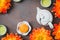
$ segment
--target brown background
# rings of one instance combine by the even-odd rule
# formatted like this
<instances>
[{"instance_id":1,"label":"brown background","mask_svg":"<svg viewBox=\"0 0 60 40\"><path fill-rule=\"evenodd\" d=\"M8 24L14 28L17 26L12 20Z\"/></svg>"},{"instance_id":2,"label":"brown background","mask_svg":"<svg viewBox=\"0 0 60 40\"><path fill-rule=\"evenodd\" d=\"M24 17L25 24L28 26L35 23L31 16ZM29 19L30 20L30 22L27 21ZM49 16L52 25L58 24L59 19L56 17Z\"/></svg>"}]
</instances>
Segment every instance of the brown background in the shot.
<instances>
[{"instance_id":1,"label":"brown background","mask_svg":"<svg viewBox=\"0 0 60 40\"><path fill-rule=\"evenodd\" d=\"M0 24L2 24L6 25L8 29L8 33L12 32L15 33L16 33L16 29L18 22L23 21L24 21L24 20L29 22L33 29L34 28L42 26L38 24L36 20L36 14L37 12L36 7L38 7L52 11L51 10L52 6L48 8L45 8L41 7L40 2L40 0L24 0L23 2L19 3L13 3L13 7L10 11L9 13L8 11L8 13L4 15L0 14ZM58 23L60 20L60 19L54 17L53 22L51 23L55 24L53 23ZM22 36L24 40L29 40L28 35L26 37ZM49 29L49 27L47 26L44 27L47 29ZM54 2L54 1L55 0L51 1ZM0 38L1 38L1 37L0 36Z\"/></svg>"}]
</instances>

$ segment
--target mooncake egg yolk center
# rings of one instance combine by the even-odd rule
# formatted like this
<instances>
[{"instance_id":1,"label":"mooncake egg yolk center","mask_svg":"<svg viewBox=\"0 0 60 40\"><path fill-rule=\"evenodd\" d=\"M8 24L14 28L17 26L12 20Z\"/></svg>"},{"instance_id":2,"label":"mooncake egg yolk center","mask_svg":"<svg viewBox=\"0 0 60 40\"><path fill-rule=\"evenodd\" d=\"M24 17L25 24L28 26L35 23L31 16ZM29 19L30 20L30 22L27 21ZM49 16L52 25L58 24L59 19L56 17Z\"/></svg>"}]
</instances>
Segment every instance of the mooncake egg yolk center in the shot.
<instances>
[{"instance_id":1,"label":"mooncake egg yolk center","mask_svg":"<svg viewBox=\"0 0 60 40\"><path fill-rule=\"evenodd\" d=\"M29 28L28 25L24 24L21 24L19 27L19 31L23 33L24 33L28 32Z\"/></svg>"}]
</instances>

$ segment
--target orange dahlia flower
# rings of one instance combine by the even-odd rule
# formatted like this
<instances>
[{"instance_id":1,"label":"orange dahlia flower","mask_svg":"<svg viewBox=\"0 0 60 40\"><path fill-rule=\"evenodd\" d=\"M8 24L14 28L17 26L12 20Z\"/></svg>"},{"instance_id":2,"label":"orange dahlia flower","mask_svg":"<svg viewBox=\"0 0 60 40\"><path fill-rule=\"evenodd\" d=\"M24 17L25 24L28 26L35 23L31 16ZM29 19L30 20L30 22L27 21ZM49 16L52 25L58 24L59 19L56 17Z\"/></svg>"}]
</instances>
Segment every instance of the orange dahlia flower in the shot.
<instances>
[{"instance_id":1,"label":"orange dahlia flower","mask_svg":"<svg viewBox=\"0 0 60 40\"><path fill-rule=\"evenodd\" d=\"M60 23L58 24L54 24L53 35L54 36L56 37L54 38L60 40Z\"/></svg>"},{"instance_id":2,"label":"orange dahlia flower","mask_svg":"<svg viewBox=\"0 0 60 40\"><path fill-rule=\"evenodd\" d=\"M21 36L16 35L18 34L9 33L11 34L7 34L7 36L2 38L1 40L22 40Z\"/></svg>"},{"instance_id":3,"label":"orange dahlia flower","mask_svg":"<svg viewBox=\"0 0 60 40\"><path fill-rule=\"evenodd\" d=\"M31 39L29 40L52 40L52 37L50 35L50 31L45 29L43 27L41 28L33 29L32 33L31 33L29 38Z\"/></svg>"},{"instance_id":4,"label":"orange dahlia flower","mask_svg":"<svg viewBox=\"0 0 60 40\"><path fill-rule=\"evenodd\" d=\"M53 6L52 12L55 12L55 17L56 17L60 18L60 0L56 0L55 4L54 2L54 8Z\"/></svg>"},{"instance_id":5,"label":"orange dahlia flower","mask_svg":"<svg viewBox=\"0 0 60 40\"><path fill-rule=\"evenodd\" d=\"M0 13L6 13L9 8L10 8L11 4L10 5L11 0L0 0Z\"/></svg>"}]
</instances>

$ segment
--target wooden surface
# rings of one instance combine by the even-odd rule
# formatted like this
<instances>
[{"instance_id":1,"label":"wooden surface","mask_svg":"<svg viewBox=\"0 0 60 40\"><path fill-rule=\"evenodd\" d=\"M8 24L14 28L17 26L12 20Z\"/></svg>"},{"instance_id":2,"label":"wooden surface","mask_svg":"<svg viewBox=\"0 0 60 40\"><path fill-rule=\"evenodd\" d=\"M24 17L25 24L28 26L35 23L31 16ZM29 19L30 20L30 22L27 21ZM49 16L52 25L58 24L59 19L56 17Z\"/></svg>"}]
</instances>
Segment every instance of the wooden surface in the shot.
<instances>
[{"instance_id":1,"label":"wooden surface","mask_svg":"<svg viewBox=\"0 0 60 40\"><path fill-rule=\"evenodd\" d=\"M36 7L38 7L42 8L44 7L41 7L40 2L40 0L24 0L23 2L19 3L14 3L13 8L9 11L11 12L6 13L8 14L2 15L0 13L0 24L2 24L6 25L8 29L8 33L12 32L15 33L16 33L16 30L18 22L23 21L24 21L24 20L29 22L33 29L34 28L42 26L38 24L36 20L36 16L37 12ZM55 24L53 23L58 23L60 20L60 19L56 18L54 18L52 23ZM29 36L27 35L26 37L22 36L24 40L29 40ZM51 11L52 6L48 8L47 8L43 8ZM49 26L45 26L45 28L49 29ZM51 1L53 2L55 0Z\"/></svg>"}]
</instances>

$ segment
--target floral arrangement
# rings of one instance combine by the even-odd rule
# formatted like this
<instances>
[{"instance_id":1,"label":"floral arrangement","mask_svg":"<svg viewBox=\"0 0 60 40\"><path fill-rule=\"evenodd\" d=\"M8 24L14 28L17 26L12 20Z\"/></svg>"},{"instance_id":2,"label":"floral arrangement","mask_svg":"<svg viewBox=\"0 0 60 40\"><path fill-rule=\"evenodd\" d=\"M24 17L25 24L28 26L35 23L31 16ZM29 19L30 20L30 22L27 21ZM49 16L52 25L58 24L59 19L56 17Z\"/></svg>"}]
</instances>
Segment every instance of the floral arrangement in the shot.
<instances>
[{"instance_id":1,"label":"floral arrangement","mask_svg":"<svg viewBox=\"0 0 60 40\"><path fill-rule=\"evenodd\" d=\"M53 35L54 37L55 35L55 39L60 40L60 23L58 24L54 24Z\"/></svg>"},{"instance_id":2,"label":"floral arrangement","mask_svg":"<svg viewBox=\"0 0 60 40\"><path fill-rule=\"evenodd\" d=\"M33 30L29 37L30 39L31 40L53 40L51 36L50 35L50 31L45 29L45 28L42 27L42 28L33 29Z\"/></svg>"},{"instance_id":3,"label":"floral arrangement","mask_svg":"<svg viewBox=\"0 0 60 40\"><path fill-rule=\"evenodd\" d=\"M21 36L16 35L18 34L9 33L11 34L7 34L5 38L4 36L1 40L22 40Z\"/></svg>"},{"instance_id":4,"label":"floral arrangement","mask_svg":"<svg viewBox=\"0 0 60 40\"><path fill-rule=\"evenodd\" d=\"M11 0L0 0L0 13L6 14L4 13L6 13L9 8L10 10L11 3L10 5Z\"/></svg>"},{"instance_id":5,"label":"floral arrangement","mask_svg":"<svg viewBox=\"0 0 60 40\"><path fill-rule=\"evenodd\" d=\"M52 12L55 12L55 17L56 17L60 18L60 0L56 0L55 4L54 2L54 8L53 6Z\"/></svg>"}]
</instances>

